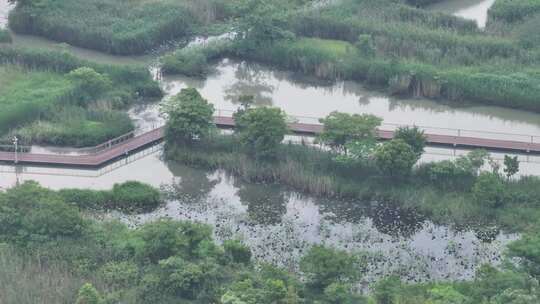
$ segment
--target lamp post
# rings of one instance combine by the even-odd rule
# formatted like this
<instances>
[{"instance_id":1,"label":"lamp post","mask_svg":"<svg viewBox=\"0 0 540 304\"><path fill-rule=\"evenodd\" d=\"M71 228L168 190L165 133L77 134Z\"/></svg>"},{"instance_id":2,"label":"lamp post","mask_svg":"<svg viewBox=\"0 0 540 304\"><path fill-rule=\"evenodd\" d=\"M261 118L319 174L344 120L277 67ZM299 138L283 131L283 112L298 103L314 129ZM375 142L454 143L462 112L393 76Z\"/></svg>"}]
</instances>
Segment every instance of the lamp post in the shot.
<instances>
[{"instance_id":1,"label":"lamp post","mask_svg":"<svg viewBox=\"0 0 540 304\"><path fill-rule=\"evenodd\" d=\"M18 138L15 136L14 135L13 141L15 149L14 155L15 157L15 164L19 163L18 162Z\"/></svg>"}]
</instances>

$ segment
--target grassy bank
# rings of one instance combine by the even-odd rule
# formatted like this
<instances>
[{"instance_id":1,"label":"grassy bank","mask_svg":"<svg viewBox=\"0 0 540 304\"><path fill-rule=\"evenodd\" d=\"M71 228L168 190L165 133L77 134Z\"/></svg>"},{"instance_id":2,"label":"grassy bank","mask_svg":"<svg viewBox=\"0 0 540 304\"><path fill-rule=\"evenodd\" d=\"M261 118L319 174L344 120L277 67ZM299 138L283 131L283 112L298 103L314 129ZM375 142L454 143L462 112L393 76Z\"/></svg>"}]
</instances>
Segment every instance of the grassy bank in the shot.
<instances>
[{"instance_id":1,"label":"grassy bank","mask_svg":"<svg viewBox=\"0 0 540 304\"><path fill-rule=\"evenodd\" d=\"M147 0L125 1L95 0L86 1L74 0L65 1L49 1L38 4L31 2L20 2L9 17L9 25L11 29L18 33L30 34L42 36L58 41L114 54L139 54L148 52L169 41L181 38L186 38L202 31L204 26L224 21L231 16L234 2L206 0L202 1L186 0L179 1L163 0L155 1Z\"/></svg>"},{"instance_id":2,"label":"grassy bank","mask_svg":"<svg viewBox=\"0 0 540 304\"><path fill-rule=\"evenodd\" d=\"M276 34L286 30L297 35L288 39L276 39L264 38L263 32L256 42L252 36L240 35L230 47L210 45L206 48L182 49L162 58L164 73L204 74L209 61L222 56L232 56L265 63L277 67L301 72L332 80L339 79L357 80L388 89L391 94L430 98L454 102L479 103L540 112L540 78L538 73L540 66L540 41L534 29L538 22L509 35L490 34L479 30L475 24L458 18L414 8L397 1L387 0L383 1L344 1L331 5L297 11L289 15L274 7L274 14L283 18L270 17L264 22L275 23Z\"/></svg>"},{"instance_id":3,"label":"grassy bank","mask_svg":"<svg viewBox=\"0 0 540 304\"><path fill-rule=\"evenodd\" d=\"M495 208L489 208L475 203L471 192L477 178L476 173L447 162L421 165L415 169L412 176L405 180L389 180L382 176L374 164L370 162L342 163L335 161L335 154L307 146L283 144L280 148L276 161L256 161L245 153L233 136L217 136L208 142L191 147L168 145L166 149L167 158L184 164L211 169L223 169L230 174L250 182L265 183L279 183L290 186L298 191L314 195L357 200L361 203L376 201L382 201L416 209L436 222L444 224L452 224L458 227L482 227L486 225L498 225L511 231L527 229L535 221L535 217L540 214L540 179L532 177L525 177L519 180L512 180L505 184L505 205ZM472 161L464 158L459 162L466 163Z\"/></svg>"},{"instance_id":4,"label":"grassy bank","mask_svg":"<svg viewBox=\"0 0 540 304\"><path fill-rule=\"evenodd\" d=\"M23 49L7 46L0 48L0 103L4 109L0 115L0 134L7 143L13 135L17 135L23 144L63 145L80 147L97 145L107 140L129 132L134 127L127 114L123 110L144 98L160 97L162 93L157 83L153 81L148 71L143 67L112 66L96 64L80 60L65 52Z\"/></svg>"}]
</instances>

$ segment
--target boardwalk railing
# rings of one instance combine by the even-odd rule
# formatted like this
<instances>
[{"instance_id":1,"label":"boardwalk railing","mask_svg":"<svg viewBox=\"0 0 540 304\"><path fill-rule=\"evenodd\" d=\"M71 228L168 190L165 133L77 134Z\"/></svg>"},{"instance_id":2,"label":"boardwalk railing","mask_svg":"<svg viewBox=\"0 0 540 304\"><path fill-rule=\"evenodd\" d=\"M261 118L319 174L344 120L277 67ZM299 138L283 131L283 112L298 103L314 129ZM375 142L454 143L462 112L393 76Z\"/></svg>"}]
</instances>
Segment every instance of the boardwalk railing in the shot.
<instances>
[{"instance_id":1,"label":"boardwalk railing","mask_svg":"<svg viewBox=\"0 0 540 304\"><path fill-rule=\"evenodd\" d=\"M125 134L94 147L70 150L69 155L62 153L28 153L28 149L19 149L20 156L14 155L14 148L6 146L6 151L0 151L0 161L17 161L27 163L91 166L100 166L117 158L122 157L145 146L162 140L164 135L162 126L154 124L148 131L139 129ZM450 147L484 148L490 150L501 150L531 153L540 153L540 136L457 129L425 127L418 127L425 131L429 145L439 145ZM315 136L323 130L318 118L301 116L290 116L288 120L292 133L310 136ZM231 116L233 111L229 110L217 110L213 121L221 128L233 128L235 124ZM394 130L404 125L392 124L383 124L377 132L380 139L393 139Z\"/></svg>"}]
</instances>

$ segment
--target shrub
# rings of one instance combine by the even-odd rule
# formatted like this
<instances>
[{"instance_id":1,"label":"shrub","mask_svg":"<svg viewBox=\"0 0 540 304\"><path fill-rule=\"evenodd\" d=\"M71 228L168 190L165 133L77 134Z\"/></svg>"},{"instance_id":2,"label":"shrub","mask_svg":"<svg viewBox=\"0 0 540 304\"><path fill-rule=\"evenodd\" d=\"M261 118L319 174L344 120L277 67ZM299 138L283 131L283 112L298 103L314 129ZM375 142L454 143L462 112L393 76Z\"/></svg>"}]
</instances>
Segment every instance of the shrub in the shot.
<instances>
[{"instance_id":1,"label":"shrub","mask_svg":"<svg viewBox=\"0 0 540 304\"><path fill-rule=\"evenodd\" d=\"M223 244L224 249L226 255L230 257L231 260L235 263L242 263L246 265L250 263L252 254L250 249L239 241L237 240L226 240Z\"/></svg>"},{"instance_id":2,"label":"shrub","mask_svg":"<svg viewBox=\"0 0 540 304\"><path fill-rule=\"evenodd\" d=\"M166 139L171 142L178 142L190 144L197 140L205 139L209 136L214 126L213 120L214 106L204 99L196 89L192 88L182 89L180 93L168 101L163 107L163 111L167 116L167 120L165 130Z\"/></svg>"},{"instance_id":3,"label":"shrub","mask_svg":"<svg viewBox=\"0 0 540 304\"><path fill-rule=\"evenodd\" d=\"M322 246L317 245L312 247L302 259L300 263L301 271L305 274L309 284L322 291L331 284L337 282L343 282L341 283L351 282L358 279L360 270L357 259L346 252Z\"/></svg>"},{"instance_id":4,"label":"shrub","mask_svg":"<svg viewBox=\"0 0 540 304\"><path fill-rule=\"evenodd\" d=\"M76 300L76 304L101 304L102 302L101 296L99 294L92 284L88 283L85 283L79 290L78 295Z\"/></svg>"},{"instance_id":5,"label":"shrub","mask_svg":"<svg viewBox=\"0 0 540 304\"><path fill-rule=\"evenodd\" d=\"M404 178L410 175L413 167L418 160L418 156L410 145L400 139L395 139L384 143L377 148L374 155L376 163L382 173L389 177L400 179Z\"/></svg>"},{"instance_id":6,"label":"shrub","mask_svg":"<svg viewBox=\"0 0 540 304\"><path fill-rule=\"evenodd\" d=\"M160 192L152 186L135 181L129 181L122 184L114 184L111 195L111 204L113 208L119 209L125 211L135 211L139 212L153 210L162 203L160 196Z\"/></svg>"},{"instance_id":7,"label":"shrub","mask_svg":"<svg viewBox=\"0 0 540 304\"><path fill-rule=\"evenodd\" d=\"M493 173L483 172L478 177L473 187L472 192L473 197L475 202L481 206L492 208L500 207L504 204L505 196L505 189L504 184L501 179L498 175Z\"/></svg>"},{"instance_id":8,"label":"shrub","mask_svg":"<svg viewBox=\"0 0 540 304\"><path fill-rule=\"evenodd\" d=\"M253 155L257 158L274 158L280 145L283 140L285 135L288 131L288 127L286 121L286 115L282 110L277 108L262 107L260 108L249 108L240 115L235 115L235 119L236 127L235 131L239 136L241 144L247 149L249 153Z\"/></svg>"},{"instance_id":9,"label":"shrub","mask_svg":"<svg viewBox=\"0 0 540 304\"><path fill-rule=\"evenodd\" d=\"M419 129L420 128L416 127L401 127L396 130L394 134L394 139L400 139L412 147L413 151L417 154L418 158L424 153L424 149L427 143L427 139L423 131Z\"/></svg>"}]
</instances>

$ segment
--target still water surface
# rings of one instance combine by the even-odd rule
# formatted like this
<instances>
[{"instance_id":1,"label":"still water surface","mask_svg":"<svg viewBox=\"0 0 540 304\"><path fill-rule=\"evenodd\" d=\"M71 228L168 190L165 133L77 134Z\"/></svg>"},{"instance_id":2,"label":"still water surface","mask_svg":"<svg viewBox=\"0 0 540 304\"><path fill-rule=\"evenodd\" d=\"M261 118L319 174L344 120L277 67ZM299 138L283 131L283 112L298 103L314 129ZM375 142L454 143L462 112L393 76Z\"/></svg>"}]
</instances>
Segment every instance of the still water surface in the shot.
<instances>
[{"instance_id":1,"label":"still water surface","mask_svg":"<svg viewBox=\"0 0 540 304\"><path fill-rule=\"evenodd\" d=\"M428 7L428 9L458 16L466 19L475 20L480 28L484 28L487 22L489 8L494 4L496 0L447 0L432 5Z\"/></svg>"}]
</instances>

